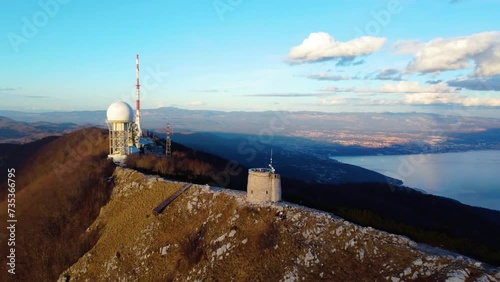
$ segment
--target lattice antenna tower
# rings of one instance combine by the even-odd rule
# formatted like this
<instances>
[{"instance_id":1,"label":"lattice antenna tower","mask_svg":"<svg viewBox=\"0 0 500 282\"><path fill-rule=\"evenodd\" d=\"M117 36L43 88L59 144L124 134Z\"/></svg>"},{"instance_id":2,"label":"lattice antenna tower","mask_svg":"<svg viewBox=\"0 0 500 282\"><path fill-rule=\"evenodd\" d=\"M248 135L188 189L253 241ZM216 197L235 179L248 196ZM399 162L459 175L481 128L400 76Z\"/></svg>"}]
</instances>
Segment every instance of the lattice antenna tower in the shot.
<instances>
[{"instance_id":1,"label":"lattice antenna tower","mask_svg":"<svg viewBox=\"0 0 500 282\"><path fill-rule=\"evenodd\" d=\"M172 133L171 128L169 123L167 121L166 130L166 156L171 156L171 137Z\"/></svg>"},{"instance_id":2,"label":"lattice antenna tower","mask_svg":"<svg viewBox=\"0 0 500 282\"><path fill-rule=\"evenodd\" d=\"M141 116L140 111L140 81L139 60L139 56L140 55L136 54L136 106L135 117L136 133L136 137L137 139L141 137L142 137L142 132L140 124L140 120Z\"/></svg>"}]
</instances>

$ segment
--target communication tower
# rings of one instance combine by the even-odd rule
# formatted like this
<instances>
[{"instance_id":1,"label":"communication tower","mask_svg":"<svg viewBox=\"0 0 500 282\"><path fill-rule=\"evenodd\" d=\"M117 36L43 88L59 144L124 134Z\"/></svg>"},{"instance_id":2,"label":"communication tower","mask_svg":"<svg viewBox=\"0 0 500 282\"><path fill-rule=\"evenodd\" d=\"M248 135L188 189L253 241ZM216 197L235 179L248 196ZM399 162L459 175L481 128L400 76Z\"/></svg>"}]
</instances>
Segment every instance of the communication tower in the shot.
<instances>
[{"instance_id":1,"label":"communication tower","mask_svg":"<svg viewBox=\"0 0 500 282\"><path fill-rule=\"evenodd\" d=\"M171 124L167 123L166 128L166 157L171 156L171 134L172 134L170 125Z\"/></svg>"},{"instance_id":2,"label":"communication tower","mask_svg":"<svg viewBox=\"0 0 500 282\"><path fill-rule=\"evenodd\" d=\"M139 146L139 140L142 136L142 132L140 122L141 117L140 110L140 79L139 60L139 56L140 55L136 54L136 101L135 122L135 140L134 139L136 146Z\"/></svg>"}]
</instances>

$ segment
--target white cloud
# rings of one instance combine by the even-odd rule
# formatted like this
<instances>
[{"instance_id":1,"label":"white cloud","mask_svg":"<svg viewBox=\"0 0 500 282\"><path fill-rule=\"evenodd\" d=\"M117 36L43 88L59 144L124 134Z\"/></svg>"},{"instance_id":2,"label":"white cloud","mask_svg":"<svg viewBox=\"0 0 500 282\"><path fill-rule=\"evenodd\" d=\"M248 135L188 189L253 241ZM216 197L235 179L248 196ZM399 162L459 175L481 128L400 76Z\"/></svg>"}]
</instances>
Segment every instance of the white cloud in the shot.
<instances>
[{"instance_id":1,"label":"white cloud","mask_svg":"<svg viewBox=\"0 0 500 282\"><path fill-rule=\"evenodd\" d=\"M455 91L447 86L447 84L443 82L435 84L424 86L420 86L420 82L406 81L401 81L396 84L385 84L380 88L379 92L384 93L419 93L423 92L432 93L450 93Z\"/></svg>"},{"instance_id":2,"label":"white cloud","mask_svg":"<svg viewBox=\"0 0 500 282\"><path fill-rule=\"evenodd\" d=\"M456 102L459 96L455 94L447 93L414 93L416 94L411 94L406 96L404 101L408 104L428 105L435 104L447 104L454 103Z\"/></svg>"},{"instance_id":3,"label":"white cloud","mask_svg":"<svg viewBox=\"0 0 500 282\"><path fill-rule=\"evenodd\" d=\"M321 99L320 104L323 105L334 105L345 104L346 102L346 100L341 98L334 98L332 99Z\"/></svg>"},{"instance_id":4,"label":"white cloud","mask_svg":"<svg viewBox=\"0 0 500 282\"><path fill-rule=\"evenodd\" d=\"M371 73L365 76L365 79L386 80L402 81L402 72L399 70L395 68L386 68L380 70L373 73Z\"/></svg>"},{"instance_id":5,"label":"white cloud","mask_svg":"<svg viewBox=\"0 0 500 282\"><path fill-rule=\"evenodd\" d=\"M496 31L491 31L466 36L451 38L437 38L423 44L413 41L401 41L394 44L392 48L397 50L398 53L403 54L415 53L415 55L412 61L408 64L407 69L409 72L432 73L430 72L438 73L442 71L462 69L466 69L472 67L470 63L472 60L475 64L475 68L473 74L477 76L491 76L500 74L500 32Z\"/></svg>"},{"instance_id":6,"label":"white cloud","mask_svg":"<svg viewBox=\"0 0 500 282\"><path fill-rule=\"evenodd\" d=\"M408 94L405 98L405 103L409 104L418 105L425 105L448 104L456 104L468 107L469 106L491 106L496 107L500 106L500 98L472 97L467 97L459 95L452 93L417 93L415 94Z\"/></svg>"},{"instance_id":7,"label":"white cloud","mask_svg":"<svg viewBox=\"0 0 500 282\"><path fill-rule=\"evenodd\" d=\"M419 82L407 81L401 81L397 83L388 83L384 84L379 88L359 88L355 87L351 88L327 87L320 91L333 92L345 92L368 93L453 93L457 91L447 86L447 84L443 82L431 85L421 86Z\"/></svg>"},{"instance_id":8,"label":"white cloud","mask_svg":"<svg viewBox=\"0 0 500 282\"><path fill-rule=\"evenodd\" d=\"M345 42L335 41L333 37L327 33L323 32L311 33L300 45L292 47L287 57L288 62L297 64L308 63L330 60L339 59L353 58L357 56L366 55L373 53L379 50L386 41L386 38L378 37L365 36L347 41Z\"/></svg>"},{"instance_id":9,"label":"white cloud","mask_svg":"<svg viewBox=\"0 0 500 282\"><path fill-rule=\"evenodd\" d=\"M424 45L423 43L417 40L397 40L390 48L390 49L395 50L397 54L402 54L400 55L407 54L413 54L417 53L420 48Z\"/></svg>"},{"instance_id":10,"label":"white cloud","mask_svg":"<svg viewBox=\"0 0 500 282\"><path fill-rule=\"evenodd\" d=\"M276 93L261 93L245 94L241 96L256 97L274 97L287 98L308 97L315 97L328 96L328 94L322 93L307 93L287 92L278 92L280 93L274 92Z\"/></svg>"},{"instance_id":11,"label":"white cloud","mask_svg":"<svg viewBox=\"0 0 500 282\"><path fill-rule=\"evenodd\" d=\"M468 97L470 98L465 98L462 102L463 105L466 106L492 106L499 107L500 105L500 98L476 98Z\"/></svg>"},{"instance_id":12,"label":"white cloud","mask_svg":"<svg viewBox=\"0 0 500 282\"><path fill-rule=\"evenodd\" d=\"M337 75L333 75L326 73L319 73L317 74L313 74L304 76L310 79L321 80L335 81L344 80L348 80L352 79L352 77L346 76Z\"/></svg>"},{"instance_id":13,"label":"white cloud","mask_svg":"<svg viewBox=\"0 0 500 282\"><path fill-rule=\"evenodd\" d=\"M202 101L194 101L190 102L190 105L193 106L201 106L206 105L206 103Z\"/></svg>"}]
</instances>

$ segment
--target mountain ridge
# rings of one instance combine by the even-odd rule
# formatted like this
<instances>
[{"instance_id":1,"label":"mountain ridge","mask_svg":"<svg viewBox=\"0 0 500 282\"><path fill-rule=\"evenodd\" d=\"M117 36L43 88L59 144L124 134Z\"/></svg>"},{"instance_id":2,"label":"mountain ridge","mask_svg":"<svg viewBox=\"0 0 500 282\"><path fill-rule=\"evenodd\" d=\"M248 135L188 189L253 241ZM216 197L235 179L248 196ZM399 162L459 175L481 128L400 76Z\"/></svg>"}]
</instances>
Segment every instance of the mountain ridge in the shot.
<instances>
[{"instance_id":1,"label":"mountain ridge","mask_svg":"<svg viewBox=\"0 0 500 282\"><path fill-rule=\"evenodd\" d=\"M340 280L375 281L382 280L403 281L423 279L441 280L463 278L493 281L500 278L500 269L489 267L468 258L446 252L442 254L430 254L408 238L353 224L331 214L284 202L275 204L267 203L254 205L246 202L245 193L200 185L194 185L172 202L157 218L151 212L155 205L185 183L165 180L153 175L145 175L129 169L117 168L113 174L115 185L109 203L102 208L99 216L87 231L91 233L99 229L100 237L95 246L75 264L61 274L59 281L72 281L118 279L129 281L144 279L162 281L228 281L232 279L239 281L307 281L318 280L333 281ZM123 219L128 223L126 236L115 237L123 227Z\"/></svg>"},{"instance_id":2,"label":"mountain ridge","mask_svg":"<svg viewBox=\"0 0 500 282\"><path fill-rule=\"evenodd\" d=\"M43 121L29 122L18 121L4 116L0 116L0 143L25 143L38 140L45 137L61 134L75 130L83 127L86 125L79 125L75 123L66 122L60 123L56 123Z\"/></svg>"},{"instance_id":3,"label":"mountain ridge","mask_svg":"<svg viewBox=\"0 0 500 282\"><path fill-rule=\"evenodd\" d=\"M38 142L15 146L19 152L31 146L30 152L22 162L16 165L18 180L18 208L21 224L18 236L20 255L26 263L19 265L20 281L53 281L65 269L75 262L96 243L99 233L83 233L99 213L100 208L106 203L113 186L109 177L115 168L106 159L108 147L107 131L103 129L87 128L52 138L43 139ZM414 230L426 236L445 238L444 243L438 242L432 244L465 243L473 250L477 249L483 252L482 248L476 248L478 242L484 243L497 238L498 224L485 218L488 214L499 220L498 214L486 210L474 208L429 195L413 194L392 189L386 184L377 185L373 184L327 185L309 184L283 178L282 182L284 195L286 200L328 211L365 226L382 226L384 230L391 230L396 233L403 233ZM198 175L198 167L190 164L190 160L198 161L203 173L207 172L204 162L210 163L214 157L172 143L178 159L177 167L185 168L181 179L191 179L190 175ZM459 241L461 233L448 234L441 229L434 229L444 222L449 222L461 232L471 229L480 235L479 239L474 237L468 241ZM403 216L412 219L415 214L420 214L427 220L421 223L434 227L428 230L412 224L411 220L404 225L400 225L391 215ZM474 257L484 255L482 260L498 265L498 258L494 244L486 245L485 253L474 253ZM163 163L163 159L153 159L149 155L136 159L137 163L153 165L154 169L164 169L166 166L156 166L157 162ZM430 208L437 206L453 209L453 214L458 214L458 221L449 221L451 213L437 214ZM241 191L245 189L246 170L242 168L239 176L229 182L237 185ZM228 161L216 157L215 166L209 167L214 174L225 172L224 167ZM10 166L12 160L18 160L15 153L5 164ZM1 209L0 218L4 218L6 209ZM417 237L421 241L427 242L428 237ZM0 241L4 242L4 233L0 233ZM402 226L403 229L394 229L393 226ZM161 196L153 201L163 201ZM489 238L483 231L491 233ZM4 248L6 244L1 243L0 248Z\"/></svg>"},{"instance_id":4,"label":"mountain ridge","mask_svg":"<svg viewBox=\"0 0 500 282\"><path fill-rule=\"evenodd\" d=\"M265 141L272 141L274 137L299 137L323 143L324 147L345 154L404 154L496 149L500 149L499 133L500 129L500 119L496 118L444 115L425 113L342 113L275 111L255 112L228 112L204 110L188 110L176 108L160 108L156 109L143 109L141 113L143 117L141 128L164 133L167 120L175 131L185 131L244 134L253 135ZM0 115L27 122L45 121L50 122L71 122L81 124L90 124L102 127L106 126L105 110L89 111L30 113L6 111L0 111Z\"/></svg>"}]
</instances>

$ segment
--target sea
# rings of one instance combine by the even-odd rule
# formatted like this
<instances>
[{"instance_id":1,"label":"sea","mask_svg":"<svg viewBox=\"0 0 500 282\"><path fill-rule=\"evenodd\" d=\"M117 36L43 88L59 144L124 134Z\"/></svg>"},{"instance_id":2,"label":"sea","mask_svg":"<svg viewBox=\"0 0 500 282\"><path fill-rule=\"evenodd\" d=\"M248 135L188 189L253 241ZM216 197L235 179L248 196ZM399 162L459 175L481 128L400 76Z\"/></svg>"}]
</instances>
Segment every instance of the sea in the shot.
<instances>
[{"instance_id":1,"label":"sea","mask_svg":"<svg viewBox=\"0 0 500 282\"><path fill-rule=\"evenodd\" d=\"M330 156L330 158L335 159L341 162L360 166L403 181L404 185L410 187L425 191L427 193L451 198L468 205L483 207L500 211L500 150L490 150L486 151L474 151L432 154L399 155L355 156Z\"/></svg>"}]
</instances>

